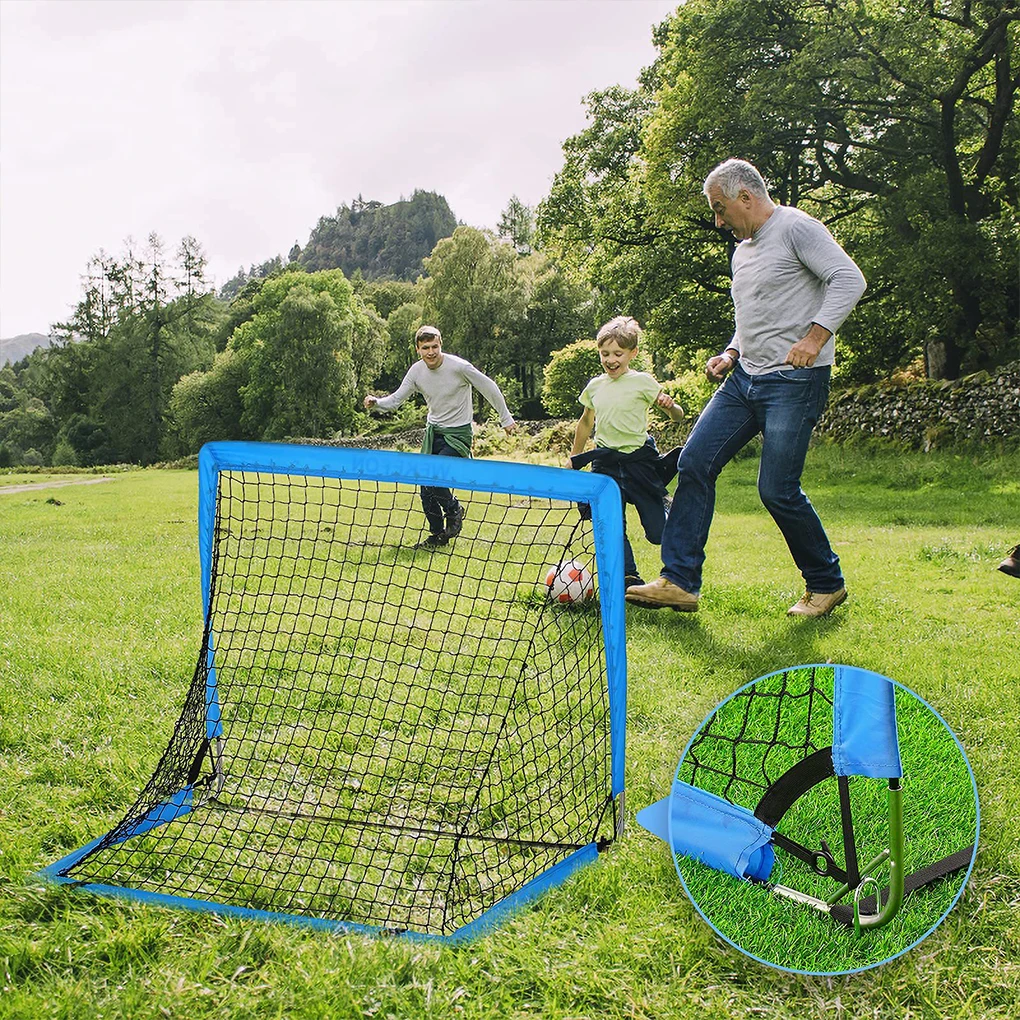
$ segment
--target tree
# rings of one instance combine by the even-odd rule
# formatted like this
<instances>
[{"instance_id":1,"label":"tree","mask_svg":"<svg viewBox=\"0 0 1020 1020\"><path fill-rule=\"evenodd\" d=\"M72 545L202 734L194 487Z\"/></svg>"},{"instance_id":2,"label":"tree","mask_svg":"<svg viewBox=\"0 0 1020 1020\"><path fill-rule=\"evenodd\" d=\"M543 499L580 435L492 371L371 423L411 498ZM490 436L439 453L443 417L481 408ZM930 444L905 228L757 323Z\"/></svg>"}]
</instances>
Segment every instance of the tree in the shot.
<instances>
[{"instance_id":1,"label":"tree","mask_svg":"<svg viewBox=\"0 0 1020 1020\"><path fill-rule=\"evenodd\" d=\"M512 247L496 241L492 234L462 225L450 237L440 241L425 262L427 275L422 285L424 320L438 327L442 333L445 347L471 361L488 374L508 373L516 363L515 343L525 312L525 296L515 272L517 257Z\"/></svg>"},{"instance_id":2,"label":"tree","mask_svg":"<svg viewBox=\"0 0 1020 1020\"><path fill-rule=\"evenodd\" d=\"M351 286L338 269L308 274L294 270L266 281L253 300L254 317L238 327L227 346L247 361L248 382L240 389L242 406L241 427L246 435L266 439L280 439L289 436L320 436L340 430L354 422L358 382L352 363L352 338L356 328L372 331L377 326L355 299Z\"/></svg>"},{"instance_id":3,"label":"tree","mask_svg":"<svg viewBox=\"0 0 1020 1020\"><path fill-rule=\"evenodd\" d=\"M580 415L578 396L590 380L602 372L596 340L590 338L577 341L553 353L551 359L544 369L544 382L542 392L542 402L549 414L555 417L576 417Z\"/></svg>"},{"instance_id":4,"label":"tree","mask_svg":"<svg viewBox=\"0 0 1020 1020\"><path fill-rule=\"evenodd\" d=\"M417 357L413 338L418 329L423 323L423 307L414 301L401 304L392 311L387 318L387 329L389 340L386 357L377 383L386 391L390 392L395 389Z\"/></svg>"},{"instance_id":5,"label":"tree","mask_svg":"<svg viewBox=\"0 0 1020 1020\"><path fill-rule=\"evenodd\" d=\"M659 55L634 94L612 89L588 98L593 127L565 143L565 163L539 215L551 252L582 269L605 297L649 325L649 343L677 361L696 347L716 348L727 336L728 242L714 229L700 186L713 164L736 153L758 164L778 200L805 208L826 221L866 272L870 291L844 330L844 365L863 378L924 352L930 376L954 377L964 370L1005 360L1015 351L1019 301L1010 276L1018 258L1017 191L1020 133L1014 108L1018 81L1014 68L1020 16L1015 3L992 0L905 5L879 0L846 5L839 0L689 0L655 32Z\"/></svg>"},{"instance_id":6,"label":"tree","mask_svg":"<svg viewBox=\"0 0 1020 1020\"><path fill-rule=\"evenodd\" d=\"M247 362L237 351L227 350L216 355L211 369L206 372L196 371L181 377L173 388L169 404L169 414L172 425L171 430L176 446L170 455L179 455L197 452L203 444L209 441L258 438L244 433L241 424L243 409L241 391L248 382Z\"/></svg>"},{"instance_id":7,"label":"tree","mask_svg":"<svg viewBox=\"0 0 1020 1020\"><path fill-rule=\"evenodd\" d=\"M497 236L509 240L519 254L524 255L531 253L534 236L534 211L522 202L517 196L513 194L507 206L501 214L497 229Z\"/></svg>"},{"instance_id":8,"label":"tree","mask_svg":"<svg viewBox=\"0 0 1020 1020\"><path fill-rule=\"evenodd\" d=\"M161 239L152 233L143 257L137 257L129 239L124 255L118 260L101 253L91 261L83 284L84 294L69 321L58 326L60 343L49 351L33 384L36 394L44 398L61 428L60 433L81 454L80 463L90 463L96 449L118 461L150 463L159 458L165 434L167 406L173 386L181 375L210 365L213 353L213 340L221 310L204 281L205 257L197 240L184 237L173 262L166 257ZM88 437L88 449L64 433L70 421L88 421L103 437L99 444Z\"/></svg>"}]
</instances>

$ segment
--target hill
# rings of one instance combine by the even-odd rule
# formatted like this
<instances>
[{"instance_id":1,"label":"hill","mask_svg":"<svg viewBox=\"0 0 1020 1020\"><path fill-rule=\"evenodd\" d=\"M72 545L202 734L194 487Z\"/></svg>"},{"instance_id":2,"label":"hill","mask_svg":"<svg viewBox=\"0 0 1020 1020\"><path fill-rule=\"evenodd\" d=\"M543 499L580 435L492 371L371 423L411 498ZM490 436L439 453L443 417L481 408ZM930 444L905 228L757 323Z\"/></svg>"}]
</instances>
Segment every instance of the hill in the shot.
<instances>
[{"instance_id":1,"label":"hill","mask_svg":"<svg viewBox=\"0 0 1020 1020\"><path fill-rule=\"evenodd\" d=\"M9 363L17 363L38 348L51 346L55 338L39 333L33 332L6 339L0 339L0 366Z\"/></svg>"},{"instance_id":2,"label":"hill","mask_svg":"<svg viewBox=\"0 0 1020 1020\"><path fill-rule=\"evenodd\" d=\"M444 196L429 192L415 191L411 198L388 205L359 198L349 206L341 205L334 216L320 218L297 260L309 271L339 268L349 277L359 268L366 279L392 278L413 281L422 271L422 259L429 255L439 240L452 234L458 223Z\"/></svg>"}]
</instances>

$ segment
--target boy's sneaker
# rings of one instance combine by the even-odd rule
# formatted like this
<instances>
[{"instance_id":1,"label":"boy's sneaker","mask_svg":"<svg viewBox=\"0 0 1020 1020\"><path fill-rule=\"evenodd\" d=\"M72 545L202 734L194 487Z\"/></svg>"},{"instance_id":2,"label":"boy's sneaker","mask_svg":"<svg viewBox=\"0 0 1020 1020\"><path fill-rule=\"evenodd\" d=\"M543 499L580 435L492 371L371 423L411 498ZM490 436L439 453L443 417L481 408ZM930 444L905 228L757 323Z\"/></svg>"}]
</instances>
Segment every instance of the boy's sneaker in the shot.
<instances>
[{"instance_id":1,"label":"boy's sneaker","mask_svg":"<svg viewBox=\"0 0 1020 1020\"><path fill-rule=\"evenodd\" d=\"M446 545L449 539L445 532L440 532L431 534L421 542L414 546L415 549L433 549L437 547Z\"/></svg>"},{"instance_id":2,"label":"boy's sneaker","mask_svg":"<svg viewBox=\"0 0 1020 1020\"><path fill-rule=\"evenodd\" d=\"M1013 548L999 565L997 569L1006 574L1013 577L1020 578L1020 545Z\"/></svg>"},{"instance_id":3,"label":"boy's sneaker","mask_svg":"<svg viewBox=\"0 0 1020 1020\"><path fill-rule=\"evenodd\" d=\"M464 513L464 509L462 505L457 502L455 502L448 512L446 526L443 534L447 540L460 534L463 525Z\"/></svg>"}]
</instances>

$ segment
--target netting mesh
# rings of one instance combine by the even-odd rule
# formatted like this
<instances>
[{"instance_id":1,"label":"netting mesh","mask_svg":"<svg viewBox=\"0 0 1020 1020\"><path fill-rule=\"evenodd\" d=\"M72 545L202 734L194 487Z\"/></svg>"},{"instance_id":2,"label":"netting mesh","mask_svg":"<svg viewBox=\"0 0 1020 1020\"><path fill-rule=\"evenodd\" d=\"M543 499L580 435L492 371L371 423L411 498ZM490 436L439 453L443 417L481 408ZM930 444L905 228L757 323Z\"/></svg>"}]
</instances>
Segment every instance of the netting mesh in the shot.
<instances>
[{"instance_id":1,"label":"netting mesh","mask_svg":"<svg viewBox=\"0 0 1020 1020\"><path fill-rule=\"evenodd\" d=\"M812 753L831 745L833 730L833 670L812 667L784 671L744 687L717 709L697 733L685 755L678 774L679 779L721 796L732 803L753 809L763 795L792 767Z\"/></svg>"},{"instance_id":2,"label":"netting mesh","mask_svg":"<svg viewBox=\"0 0 1020 1020\"><path fill-rule=\"evenodd\" d=\"M219 477L209 616L196 672L169 746L144 792L120 825L63 873L72 879L269 911L433 934L451 934L582 846L610 841L614 829L606 668L597 601L562 607L547 599L543 581L550 564L578 558L596 573L591 528L570 501L458 490L467 515L461 535L435 550L413 548L425 535L417 488L403 484L225 470ZM168 822L173 805L189 798L193 809Z\"/></svg>"}]
</instances>

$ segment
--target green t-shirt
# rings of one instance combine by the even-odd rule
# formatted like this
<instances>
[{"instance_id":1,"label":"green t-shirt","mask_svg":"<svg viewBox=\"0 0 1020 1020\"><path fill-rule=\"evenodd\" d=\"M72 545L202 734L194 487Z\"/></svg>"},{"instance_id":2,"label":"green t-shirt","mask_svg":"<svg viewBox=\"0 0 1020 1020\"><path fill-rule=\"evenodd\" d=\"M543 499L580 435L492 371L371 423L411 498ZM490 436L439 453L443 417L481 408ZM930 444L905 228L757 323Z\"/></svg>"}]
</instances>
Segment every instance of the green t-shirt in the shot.
<instances>
[{"instance_id":1,"label":"green t-shirt","mask_svg":"<svg viewBox=\"0 0 1020 1020\"><path fill-rule=\"evenodd\" d=\"M629 454L644 445L648 437L647 411L663 387L648 373L629 370L617 379L612 379L606 374L593 378L579 396L580 404L594 411L596 420L596 444Z\"/></svg>"}]
</instances>

